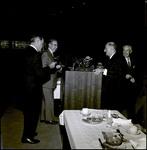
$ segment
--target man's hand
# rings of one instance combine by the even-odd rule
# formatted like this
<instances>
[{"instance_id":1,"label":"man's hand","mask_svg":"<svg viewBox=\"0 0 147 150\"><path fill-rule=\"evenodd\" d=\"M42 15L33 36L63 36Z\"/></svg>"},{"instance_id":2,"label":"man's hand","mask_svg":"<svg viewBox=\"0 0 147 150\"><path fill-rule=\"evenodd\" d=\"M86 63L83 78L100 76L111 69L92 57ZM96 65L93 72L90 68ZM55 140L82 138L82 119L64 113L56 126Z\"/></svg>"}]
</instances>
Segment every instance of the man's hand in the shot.
<instances>
[{"instance_id":1,"label":"man's hand","mask_svg":"<svg viewBox=\"0 0 147 150\"><path fill-rule=\"evenodd\" d=\"M49 66L52 70L55 66L57 62L53 62L49 65Z\"/></svg>"},{"instance_id":2,"label":"man's hand","mask_svg":"<svg viewBox=\"0 0 147 150\"><path fill-rule=\"evenodd\" d=\"M129 79L133 77L130 75L130 74L126 74L126 77L124 78Z\"/></svg>"},{"instance_id":3,"label":"man's hand","mask_svg":"<svg viewBox=\"0 0 147 150\"><path fill-rule=\"evenodd\" d=\"M56 69L60 69L61 67L61 65L56 65Z\"/></svg>"},{"instance_id":4,"label":"man's hand","mask_svg":"<svg viewBox=\"0 0 147 150\"><path fill-rule=\"evenodd\" d=\"M129 80L133 83L135 83L135 79L133 78L132 78Z\"/></svg>"},{"instance_id":5,"label":"man's hand","mask_svg":"<svg viewBox=\"0 0 147 150\"><path fill-rule=\"evenodd\" d=\"M100 72L103 72L103 69L100 69L98 68L94 70L93 71L95 75L99 75Z\"/></svg>"}]
</instances>

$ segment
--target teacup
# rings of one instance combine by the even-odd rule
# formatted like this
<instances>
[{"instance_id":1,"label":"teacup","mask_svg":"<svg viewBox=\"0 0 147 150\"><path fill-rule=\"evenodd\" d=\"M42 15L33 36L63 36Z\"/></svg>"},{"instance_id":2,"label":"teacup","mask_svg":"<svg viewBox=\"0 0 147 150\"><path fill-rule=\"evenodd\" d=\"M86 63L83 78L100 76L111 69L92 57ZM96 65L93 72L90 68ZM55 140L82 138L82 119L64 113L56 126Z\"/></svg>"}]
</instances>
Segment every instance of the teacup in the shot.
<instances>
[{"instance_id":1,"label":"teacup","mask_svg":"<svg viewBox=\"0 0 147 150\"><path fill-rule=\"evenodd\" d=\"M89 112L88 108L83 108L82 110L82 114L86 115L90 113Z\"/></svg>"},{"instance_id":2,"label":"teacup","mask_svg":"<svg viewBox=\"0 0 147 150\"><path fill-rule=\"evenodd\" d=\"M134 135L137 134L138 130L139 129L135 126L131 126L129 129L129 133Z\"/></svg>"}]
</instances>

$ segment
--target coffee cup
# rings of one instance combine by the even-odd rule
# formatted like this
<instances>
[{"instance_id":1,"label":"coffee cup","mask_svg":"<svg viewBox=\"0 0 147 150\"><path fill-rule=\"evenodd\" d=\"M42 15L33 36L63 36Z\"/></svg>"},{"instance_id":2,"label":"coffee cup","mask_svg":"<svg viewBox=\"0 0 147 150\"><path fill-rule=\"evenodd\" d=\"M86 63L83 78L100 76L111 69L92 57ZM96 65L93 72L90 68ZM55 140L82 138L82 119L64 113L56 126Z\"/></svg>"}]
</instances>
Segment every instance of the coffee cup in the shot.
<instances>
[{"instance_id":1,"label":"coffee cup","mask_svg":"<svg viewBox=\"0 0 147 150\"><path fill-rule=\"evenodd\" d=\"M137 134L138 130L139 129L135 126L131 126L129 129L130 134L134 134L133 135Z\"/></svg>"},{"instance_id":2,"label":"coffee cup","mask_svg":"<svg viewBox=\"0 0 147 150\"><path fill-rule=\"evenodd\" d=\"M88 108L83 108L82 110L82 114L87 115L89 112Z\"/></svg>"}]
</instances>

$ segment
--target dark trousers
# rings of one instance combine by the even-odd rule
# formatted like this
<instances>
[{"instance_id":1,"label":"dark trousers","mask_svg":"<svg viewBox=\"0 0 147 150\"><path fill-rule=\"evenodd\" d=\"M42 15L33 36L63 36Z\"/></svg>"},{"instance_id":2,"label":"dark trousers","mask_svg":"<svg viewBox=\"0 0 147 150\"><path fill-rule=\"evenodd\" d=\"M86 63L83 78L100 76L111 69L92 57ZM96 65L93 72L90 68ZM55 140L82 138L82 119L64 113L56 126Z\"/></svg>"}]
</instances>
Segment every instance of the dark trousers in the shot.
<instances>
[{"instance_id":1,"label":"dark trousers","mask_svg":"<svg viewBox=\"0 0 147 150\"><path fill-rule=\"evenodd\" d=\"M24 123L24 128L23 132L22 139L30 138L34 138L34 134L36 130L39 118L40 111L41 109L42 93L42 89L39 87L35 87L31 88L31 90L27 91L27 93L25 97L24 108L23 107Z\"/></svg>"},{"instance_id":2,"label":"dark trousers","mask_svg":"<svg viewBox=\"0 0 147 150\"><path fill-rule=\"evenodd\" d=\"M132 119L133 124L134 123L135 117L135 109L137 94L137 88L136 84L131 83L130 81L127 81L125 82L124 91L123 101L124 100L123 106L124 104L124 109L128 110L127 111L127 115L128 119Z\"/></svg>"},{"instance_id":3,"label":"dark trousers","mask_svg":"<svg viewBox=\"0 0 147 150\"><path fill-rule=\"evenodd\" d=\"M106 88L103 87L101 99L101 109L116 110L118 110L120 113L123 109L121 104L122 102L122 90L123 89L114 87Z\"/></svg>"}]
</instances>

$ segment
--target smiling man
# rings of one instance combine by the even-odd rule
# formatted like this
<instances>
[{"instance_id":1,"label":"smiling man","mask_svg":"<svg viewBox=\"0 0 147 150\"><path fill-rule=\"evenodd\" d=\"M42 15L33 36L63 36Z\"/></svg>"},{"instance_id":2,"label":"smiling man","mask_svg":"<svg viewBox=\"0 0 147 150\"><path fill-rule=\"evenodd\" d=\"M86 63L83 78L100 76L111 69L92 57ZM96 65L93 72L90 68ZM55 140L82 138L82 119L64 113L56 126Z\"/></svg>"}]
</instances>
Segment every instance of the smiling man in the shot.
<instances>
[{"instance_id":1,"label":"smiling man","mask_svg":"<svg viewBox=\"0 0 147 150\"><path fill-rule=\"evenodd\" d=\"M131 118L133 123L134 122L135 124L135 107L136 99L138 95L139 85L139 80L141 80L139 76L139 70L138 72L136 67L136 63L135 59L132 57L131 53L132 55L132 46L130 45L124 45L123 48L124 63L125 67L125 77L123 82L124 86L123 90L124 92L125 107L127 111L127 116L130 120Z\"/></svg>"},{"instance_id":2,"label":"smiling man","mask_svg":"<svg viewBox=\"0 0 147 150\"><path fill-rule=\"evenodd\" d=\"M44 123L49 124L54 125L59 123L56 121L54 121L54 94L53 94L56 87L57 79L57 70L62 69L61 66L61 65L56 64L56 66L53 73L50 76L50 80L49 80L44 84L43 85L43 91L42 106L40 122L46 122ZM58 43L56 39L50 39L48 43L48 49L46 49L42 55L42 63L44 68L53 62L58 63L56 62L55 62L54 55L53 53L57 50L58 46Z\"/></svg>"}]
</instances>

